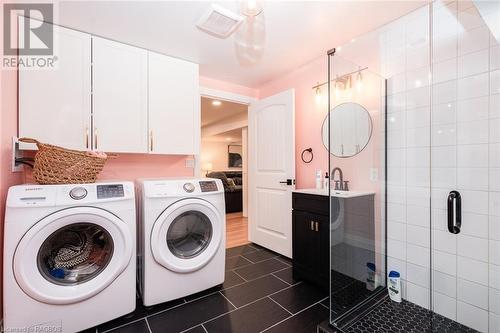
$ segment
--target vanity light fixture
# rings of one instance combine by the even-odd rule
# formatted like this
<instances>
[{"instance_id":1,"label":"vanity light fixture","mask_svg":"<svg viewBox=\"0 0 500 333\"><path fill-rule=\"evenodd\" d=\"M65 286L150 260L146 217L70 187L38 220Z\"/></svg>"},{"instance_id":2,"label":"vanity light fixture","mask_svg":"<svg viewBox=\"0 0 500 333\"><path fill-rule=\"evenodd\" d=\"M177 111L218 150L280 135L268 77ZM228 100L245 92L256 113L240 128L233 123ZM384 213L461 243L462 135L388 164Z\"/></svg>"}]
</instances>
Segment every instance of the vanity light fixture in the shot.
<instances>
[{"instance_id":1,"label":"vanity light fixture","mask_svg":"<svg viewBox=\"0 0 500 333\"><path fill-rule=\"evenodd\" d=\"M221 105L222 103L221 101L217 100L213 100L212 103L212 105L217 107Z\"/></svg>"},{"instance_id":2,"label":"vanity light fixture","mask_svg":"<svg viewBox=\"0 0 500 333\"><path fill-rule=\"evenodd\" d=\"M334 79L331 80L334 92L336 97L339 98L342 90L346 90L351 89L353 85L354 75L356 75L356 86L359 92L362 88L362 82L363 78L361 73L369 68L367 67L359 67L358 70L347 73L341 75L337 75ZM316 97L316 101L320 101L318 95L322 95L321 87L328 84L327 80L326 82L318 83L311 88L315 90Z\"/></svg>"}]
</instances>

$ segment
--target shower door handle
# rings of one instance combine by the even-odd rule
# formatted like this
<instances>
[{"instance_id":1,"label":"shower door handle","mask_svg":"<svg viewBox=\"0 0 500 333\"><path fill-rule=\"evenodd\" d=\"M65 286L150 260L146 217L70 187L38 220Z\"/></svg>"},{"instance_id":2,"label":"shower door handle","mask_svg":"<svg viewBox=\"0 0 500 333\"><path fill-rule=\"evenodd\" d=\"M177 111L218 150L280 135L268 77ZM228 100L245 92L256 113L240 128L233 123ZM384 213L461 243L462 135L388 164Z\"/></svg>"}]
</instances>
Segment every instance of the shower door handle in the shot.
<instances>
[{"instance_id":1,"label":"shower door handle","mask_svg":"<svg viewBox=\"0 0 500 333\"><path fill-rule=\"evenodd\" d=\"M460 233L461 225L461 194L457 191L450 191L447 202L447 207L448 229L450 233L455 234Z\"/></svg>"}]
</instances>

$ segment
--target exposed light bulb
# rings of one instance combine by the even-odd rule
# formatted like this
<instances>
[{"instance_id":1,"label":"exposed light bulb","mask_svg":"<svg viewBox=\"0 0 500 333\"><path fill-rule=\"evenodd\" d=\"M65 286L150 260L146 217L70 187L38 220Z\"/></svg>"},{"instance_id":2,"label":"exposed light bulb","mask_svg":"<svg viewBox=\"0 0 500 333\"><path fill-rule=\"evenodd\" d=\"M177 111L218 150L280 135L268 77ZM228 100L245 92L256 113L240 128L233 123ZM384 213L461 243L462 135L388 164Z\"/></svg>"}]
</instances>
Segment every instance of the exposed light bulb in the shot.
<instances>
[{"instance_id":1,"label":"exposed light bulb","mask_svg":"<svg viewBox=\"0 0 500 333\"><path fill-rule=\"evenodd\" d=\"M361 91L363 84L363 80L362 76L361 71L360 69L357 74L356 83L356 87L358 91Z\"/></svg>"},{"instance_id":2,"label":"exposed light bulb","mask_svg":"<svg viewBox=\"0 0 500 333\"><path fill-rule=\"evenodd\" d=\"M315 96L316 102L317 104L321 104L322 100L322 92L319 86L319 82L317 88L316 86Z\"/></svg>"},{"instance_id":3,"label":"exposed light bulb","mask_svg":"<svg viewBox=\"0 0 500 333\"><path fill-rule=\"evenodd\" d=\"M351 76L350 74L347 78L347 80L345 84L345 89L351 89L352 87L352 81Z\"/></svg>"},{"instance_id":4,"label":"exposed light bulb","mask_svg":"<svg viewBox=\"0 0 500 333\"><path fill-rule=\"evenodd\" d=\"M338 100L340 97L340 91L337 80L335 80L334 90L335 92L335 96Z\"/></svg>"}]
</instances>

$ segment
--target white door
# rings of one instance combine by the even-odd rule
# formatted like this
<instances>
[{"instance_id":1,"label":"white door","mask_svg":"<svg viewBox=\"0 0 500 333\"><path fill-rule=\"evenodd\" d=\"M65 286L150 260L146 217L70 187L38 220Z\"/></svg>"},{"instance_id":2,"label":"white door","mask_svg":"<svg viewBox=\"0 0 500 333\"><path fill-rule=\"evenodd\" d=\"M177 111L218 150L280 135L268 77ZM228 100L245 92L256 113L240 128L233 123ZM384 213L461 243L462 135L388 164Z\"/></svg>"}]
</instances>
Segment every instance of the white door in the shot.
<instances>
[{"instance_id":1,"label":"white door","mask_svg":"<svg viewBox=\"0 0 500 333\"><path fill-rule=\"evenodd\" d=\"M93 49L93 149L100 151L134 153L146 153L148 149L147 124L147 102L148 86L147 51L136 47L92 36Z\"/></svg>"},{"instance_id":2,"label":"white door","mask_svg":"<svg viewBox=\"0 0 500 333\"><path fill-rule=\"evenodd\" d=\"M149 58L149 144L149 152L160 154L171 154L194 155L199 153L200 131L200 107L198 66L199 65L152 52L148 52Z\"/></svg>"},{"instance_id":3,"label":"white door","mask_svg":"<svg viewBox=\"0 0 500 333\"><path fill-rule=\"evenodd\" d=\"M91 36L87 34L53 25L54 33L54 54L57 58L54 69L34 69L19 67L19 136L35 138L40 141L73 149L90 149L91 87ZM35 149L33 144L22 144L23 149ZM19 17L21 26L23 18Z\"/></svg>"},{"instance_id":4,"label":"white door","mask_svg":"<svg viewBox=\"0 0 500 333\"><path fill-rule=\"evenodd\" d=\"M248 131L249 141L248 147L249 185L249 240L288 257L292 257L292 191L295 187L295 159L294 90L292 89L264 99L250 105L249 110L249 127ZM292 181L292 185L286 185L287 178Z\"/></svg>"}]
</instances>

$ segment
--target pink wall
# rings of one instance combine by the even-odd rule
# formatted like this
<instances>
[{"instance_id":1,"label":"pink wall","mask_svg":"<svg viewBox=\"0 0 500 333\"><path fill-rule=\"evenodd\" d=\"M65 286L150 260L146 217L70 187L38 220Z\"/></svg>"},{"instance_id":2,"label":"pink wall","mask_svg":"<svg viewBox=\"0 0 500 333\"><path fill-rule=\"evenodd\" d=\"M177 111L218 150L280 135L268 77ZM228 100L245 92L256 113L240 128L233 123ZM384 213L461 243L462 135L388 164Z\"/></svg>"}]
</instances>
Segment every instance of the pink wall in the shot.
<instances>
[{"instance_id":1,"label":"pink wall","mask_svg":"<svg viewBox=\"0 0 500 333\"><path fill-rule=\"evenodd\" d=\"M315 91L312 87L327 80L327 59L325 55L299 68L283 77L265 84L260 89L260 98L264 98L288 89L295 88L295 130L296 188L311 188L315 187L315 174L317 169L322 170L323 174L328 170L328 153L322 142L321 133L322 124L324 119L327 114L327 107L326 103L317 104L315 96ZM313 161L308 164L301 161L301 152L305 149L310 147L313 149L314 157ZM326 101L326 88L322 90L324 97Z\"/></svg>"},{"instance_id":2,"label":"pink wall","mask_svg":"<svg viewBox=\"0 0 500 333\"><path fill-rule=\"evenodd\" d=\"M322 141L322 126L327 113L327 89L326 85L322 87L322 102L317 104L315 90L311 88L318 83L326 82L328 73L327 56L324 55L308 63L285 76L267 83L260 87L259 97L264 98L291 88L295 88L295 126L296 174L297 188L314 188L316 170L322 170L323 176L328 170L328 162L329 154ZM331 155L331 169L338 166L342 169L345 179L350 181L350 190L378 191L378 182L370 182L370 168L379 166L379 131L380 91L375 88L380 82L377 78L367 77L364 84L364 90L357 97L355 94L335 99L332 95L333 105L349 101L355 101L366 107L371 115L374 126L372 138L366 148L359 154L350 158L338 158ZM308 164L301 161L301 151L309 147L313 148L314 160ZM340 73L346 73L351 71L339 68Z\"/></svg>"}]
</instances>

